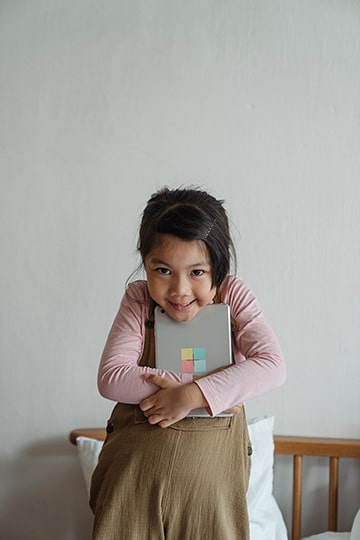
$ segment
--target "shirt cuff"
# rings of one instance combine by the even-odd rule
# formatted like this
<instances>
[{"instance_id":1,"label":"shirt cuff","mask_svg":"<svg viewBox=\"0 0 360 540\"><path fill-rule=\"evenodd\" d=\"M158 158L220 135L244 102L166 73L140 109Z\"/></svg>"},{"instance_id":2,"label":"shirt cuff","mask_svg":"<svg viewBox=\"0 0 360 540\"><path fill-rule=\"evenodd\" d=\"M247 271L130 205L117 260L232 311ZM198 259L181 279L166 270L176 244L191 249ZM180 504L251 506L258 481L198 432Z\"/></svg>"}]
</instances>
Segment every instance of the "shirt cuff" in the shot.
<instances>
[{"instance_id":1,"label":"shirt cuff","mask_svg":"<svg viewBox=\"0 0 360 540\"><path fill-rule=\"evenodd\" d=\"M184 384L188 384L193 382L193 375L190 373L181 373L180 375L182 383Z\"/></svg>"}]
</instances>

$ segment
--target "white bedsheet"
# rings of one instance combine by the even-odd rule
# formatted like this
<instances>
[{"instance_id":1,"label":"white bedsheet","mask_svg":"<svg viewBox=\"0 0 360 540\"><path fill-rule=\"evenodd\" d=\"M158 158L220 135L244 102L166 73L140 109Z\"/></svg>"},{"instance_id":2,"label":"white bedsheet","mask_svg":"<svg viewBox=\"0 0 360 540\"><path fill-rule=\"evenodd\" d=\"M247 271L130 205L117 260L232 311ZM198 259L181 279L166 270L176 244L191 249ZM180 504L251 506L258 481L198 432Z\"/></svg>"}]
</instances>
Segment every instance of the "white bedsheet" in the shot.
<instances>
[{"instance_id":1,"label":"white bedsheet","mask_svg":"<svg viewBox=\"0 0 360 540\"><path fill-rule=\"evenodd\" d=\"M350 540L351 533L349 532L325 532L318 534L314 535L301 539L304 540Z\"/></svg>"},{"instance_id":2,"label":"white bedsheet","mask_svg":"<svg viewBox=\"0 0 360 540\"><path fill-rule=\"evenodd\" d=\"M315 535L310 536L302 539L303 540L360 540L360 507L356 514L352 525L351 532L327 532Z\"/></svg>"}]
</instances>

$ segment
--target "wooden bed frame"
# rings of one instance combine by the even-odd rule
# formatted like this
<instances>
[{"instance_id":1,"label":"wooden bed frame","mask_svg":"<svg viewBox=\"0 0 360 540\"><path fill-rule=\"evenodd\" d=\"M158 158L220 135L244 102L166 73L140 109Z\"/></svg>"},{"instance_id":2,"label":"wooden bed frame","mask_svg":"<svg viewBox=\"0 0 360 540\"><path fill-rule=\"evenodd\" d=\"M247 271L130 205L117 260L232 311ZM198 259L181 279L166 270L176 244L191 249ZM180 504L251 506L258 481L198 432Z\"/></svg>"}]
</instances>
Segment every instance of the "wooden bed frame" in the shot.
<instances>
[{"instance_id":1,"label":"wooden bed frame","mask_svg":"<svg viewBox=\"0 0 360 540\"><path fill-rule=\"evenodd\" d=\"M316 456L329 458L328 512L328 531L337 531L338 500L339 484L339 462L340 458L360 458L360 439L325 438L274 435L275 449L275 454L285 454L293 456L293 485L292 508L292 521L291 540L301 540L302 474L303 456Z\"/></svg>"},{"instance_id":2,"label":"wooden bed frame","mask_svg":"<svg viewBox=\"0 0 360 540\"><path fill-rule=\"evenodd\" d=\"M329 458L328 515L328 527L329 531L337 531L337 525L338 503L339 479L339 462L340 458L360 458L360 439L325 438L292 436L274 435L275 453L276 454L293 456L293 488L292 511L292 528L290 536L290 540L301 540L301 534L302 488L302 474L303 456L316 456ZM76 437L81 436L93 438L99 440L104 440L106 435L105 429L101 428L82 428L73 430L70 434L70 439L71 443L76 445Z\"/></svg>"}]
</instances>

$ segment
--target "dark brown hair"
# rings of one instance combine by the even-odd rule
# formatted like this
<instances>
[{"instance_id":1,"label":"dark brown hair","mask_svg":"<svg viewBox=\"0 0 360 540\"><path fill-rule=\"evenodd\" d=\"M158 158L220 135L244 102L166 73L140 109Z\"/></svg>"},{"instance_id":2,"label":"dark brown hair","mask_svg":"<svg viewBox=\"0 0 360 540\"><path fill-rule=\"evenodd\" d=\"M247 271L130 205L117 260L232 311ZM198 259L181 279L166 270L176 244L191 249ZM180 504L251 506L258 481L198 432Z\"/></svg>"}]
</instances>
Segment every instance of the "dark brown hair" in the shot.
<instances>
[{"instance_id":1,"label":"dark brown hair","mask_svg":"<svg viewBox=\"0 0 360 540\"><path fill-rule=\"evenodd\" d=\"M218 288L229 273L231 257L236 262L236 255L234 246L230 233L228 219L223 200L218 200L206 192L199 189L187 188L170 189L165 187L152 195L148 201L142 216L137 247L143 261L152 249L157 239L157 234L168 234L173 235L183 240L202 240L206 245L210 258L212 273L212 285Z\"/></svg>"}]
</instances>

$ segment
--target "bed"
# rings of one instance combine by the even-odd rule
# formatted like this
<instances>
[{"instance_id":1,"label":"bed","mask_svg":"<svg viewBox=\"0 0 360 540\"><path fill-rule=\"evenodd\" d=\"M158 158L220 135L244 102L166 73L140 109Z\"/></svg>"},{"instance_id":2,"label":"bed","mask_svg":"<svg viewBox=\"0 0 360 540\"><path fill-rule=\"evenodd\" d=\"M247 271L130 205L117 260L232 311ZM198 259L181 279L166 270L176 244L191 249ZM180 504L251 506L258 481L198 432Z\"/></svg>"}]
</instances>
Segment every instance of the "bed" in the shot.
<instances>
[{"instance_id":1,"label":"bed","mask_svg":"<svg viewBox=\"0 0 360 540\"><path fill-rule=\"evenodd\" d=\"M302 501L303 481L303 456L327 457L329 462L328 511L328 531L307 537L302 540L360 540L360 507L355 518L350 532L337 532L339 487L339 463L342 458L360 458L360 439L326 438L274 435L274 416L250 419L248 425L249 433L253 448L252 465L248 494L248 504L250 523L250 540L301 540ZM92 472L96 464L106 433L104 428L79 428L70 432L70 442L77 446L79 459L85 482L86 489L89 491ZM281 511L273 494L274 455L292 455L292 507L291 530L287 531Z\"/></svg>"}]
</instances>

